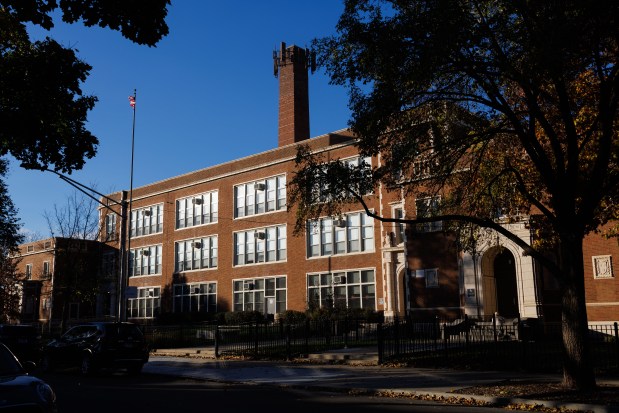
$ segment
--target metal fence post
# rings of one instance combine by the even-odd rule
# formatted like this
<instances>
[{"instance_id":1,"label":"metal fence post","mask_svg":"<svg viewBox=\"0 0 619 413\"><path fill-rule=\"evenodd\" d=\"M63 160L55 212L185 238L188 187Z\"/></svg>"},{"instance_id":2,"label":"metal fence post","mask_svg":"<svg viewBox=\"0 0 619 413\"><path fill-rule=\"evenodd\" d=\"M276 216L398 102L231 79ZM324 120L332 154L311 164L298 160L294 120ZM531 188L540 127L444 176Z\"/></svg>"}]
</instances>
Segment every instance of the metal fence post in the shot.
<instances>
[{"instance_id":1,"label":"metal fence post","mask_svg":"<svg viewBox=\"0 0 619 413\"><path fill-rule=\"evenodd\" d=\"M379 321L377 325L377 337L378 359L378 364L382 364L384 360L384 344L383 329L383 325L382 321Z\"/></svg>"},{"instance_id":2,"label":"metal fence post","mask_svg":"<svg viewBox=\"0 0 619 413\"><path fill-rule=\"evenodd\" d=\"M465 338L465 347L468 352L470 346L469 327L469 319L467 314L465 314L464 317Z\"/></svg>"},{"instance_id":3,"label":"metal fence post","mask_svg":"<svg viewBox=\"0 0 619 413\"><path fill-rule=\"evenodd\" d=\"M219 325L215 323L214 342L215 354L215 358L218 359L219 357L220 334L219 329Z\"/></svg>"},{"instance_id":4,"label":"metal fence post","mask_svg":"<svg viewBox=\"0 0 619 413\"><path fill-rule=\"evenodd\" d=\"M614 331L615 339L617 354L617 365L614 367L619 367L619 324L618 322L614 322Z\"/></svg>"},{"instance_id":5,"label":"metal fence post","mask_svg":"<svg viewBox=\"0 0 619 413\"><path fill-rule=\"evenodd\" d=\"M254 335L254 357L257 357L258 355L259 341L259 322L257 321L255 322Z\"/></svg>"},{"instance_id":6,"label":"metal fence post","mask_svg":"<svg viewBox=\"0 0 619 413\"><path fill-rule=\"evenodd\" d=\"M345 317L344 321L343 334L343 342L344 348L348 348L348 333L349 321L348 317Z\"/></svg>"},{"instance_id":7,"label":"metal fence post","mask_svg":"<svg viewBox=\"0 0 619 413\"><path fill-rule=\"evenodd\" d=\"M286 324L286 356L288 361L292 360L291 359L291 328L290 323Z\"/></svg>"},{"instance_id":8,"label":"metal fence post","mask_svg":"<svg viewBox=\"0 0 619 413\"><path fill-rule=\"evenodd\" d=\"M305 321L305 330L304 334L305 342L305 354L309 354L309 346L310 326L310 321L311 320L307 319Z\"/></svg>"}]
</instances>

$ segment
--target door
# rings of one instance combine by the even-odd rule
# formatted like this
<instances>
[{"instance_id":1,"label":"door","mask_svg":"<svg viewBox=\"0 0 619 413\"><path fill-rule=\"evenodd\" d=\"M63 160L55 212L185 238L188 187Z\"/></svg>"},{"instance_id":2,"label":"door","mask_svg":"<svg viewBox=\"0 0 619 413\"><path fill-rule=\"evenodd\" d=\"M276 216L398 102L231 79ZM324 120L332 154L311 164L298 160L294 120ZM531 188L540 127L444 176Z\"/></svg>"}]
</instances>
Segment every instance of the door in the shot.
<instances>
[{"instance_id":1,"label":"door","mask_svg":"<svg viewBox=\"0 0 619 413\"><path fill-rule=\"evenodd\" d=\"M514 318L519 315L517 289L515 262L513 255L509 250L503 248L503 251L497 255L494 261L494 275L496 283L497 309L499 315L510 318Z\"/></svg>"}]
</instances>

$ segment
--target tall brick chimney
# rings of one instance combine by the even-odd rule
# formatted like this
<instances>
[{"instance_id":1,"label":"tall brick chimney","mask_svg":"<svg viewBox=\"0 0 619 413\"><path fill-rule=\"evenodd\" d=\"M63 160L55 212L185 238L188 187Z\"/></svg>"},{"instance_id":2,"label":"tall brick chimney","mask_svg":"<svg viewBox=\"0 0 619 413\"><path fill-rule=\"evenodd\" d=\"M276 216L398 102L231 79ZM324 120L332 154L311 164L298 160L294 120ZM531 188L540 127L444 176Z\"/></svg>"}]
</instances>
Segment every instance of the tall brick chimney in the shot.
<instances>
[{"instance_id":1,"label":"tall brick chimney","mask_svg":"<svg viewBox=\"0 0 619 413\"><path fill-rule=\"evenodd\" d=\"M278 134L278 147L306 140L310 138L309 124L308 68L315 71L315 60L309 50L294 45L289 47L283 42L279 51L273 51L275 77L279 77L279 111Z\"/></svg>"}]
</instances>

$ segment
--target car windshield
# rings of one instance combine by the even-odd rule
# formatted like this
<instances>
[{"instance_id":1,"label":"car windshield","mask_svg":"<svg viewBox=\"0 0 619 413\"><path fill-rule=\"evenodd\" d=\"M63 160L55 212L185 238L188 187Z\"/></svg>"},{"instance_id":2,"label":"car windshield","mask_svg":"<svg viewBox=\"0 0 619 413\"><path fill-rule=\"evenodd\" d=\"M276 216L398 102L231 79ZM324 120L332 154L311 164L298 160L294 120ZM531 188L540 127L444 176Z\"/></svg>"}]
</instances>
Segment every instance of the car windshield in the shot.
<instances>
[{"instance_id":1,"label":"car windshield","mask_svg":"<svg viewBox=\"0 0 619 413\"><path fill-rule=\"evenodd\" d=\"M23 371L21 365L17 361L11 352L4 346L0 345L0 375L4 376L9 375L21 374Z\"/></svg>"}]
</instances>

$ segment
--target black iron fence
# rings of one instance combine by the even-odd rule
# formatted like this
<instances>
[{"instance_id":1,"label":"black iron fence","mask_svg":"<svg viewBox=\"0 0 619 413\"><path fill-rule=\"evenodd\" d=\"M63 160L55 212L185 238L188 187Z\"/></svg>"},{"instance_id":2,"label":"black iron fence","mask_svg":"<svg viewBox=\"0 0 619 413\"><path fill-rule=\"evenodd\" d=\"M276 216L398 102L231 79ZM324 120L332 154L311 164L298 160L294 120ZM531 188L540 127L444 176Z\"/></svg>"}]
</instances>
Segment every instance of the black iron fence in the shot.
<instances>
[{"instance_id":1,"label":"black iron fence","mask_svg":"<svg viewBox=\"0 0 619 413\"><path fill-rule=\"evenodd\" d=\"M344 319L342 320L309 320L299 323L288 323L281 321L262 323L246 323L237 325L197 324L178 326L144 326L143 331L153 349L159 349L179 347L214 346L216 357L241 356L257 358L272 358L289 359L303 354L341 348L377 345L378 329L380 324L367 322L363 320Z\"/></svg>"},{"instance_id":2,"label":"black iron fence","mask_svg":"<svg viewBox=\"0 0 619 413\"><path fill-rule=\"evenodd\" d=\"M544 323L537 319L506 319L499 317L475 319L465 318L449 322L442 322L438 319L425 322L420 322L409 319L396 319L391 323L385 323L379 330L379 360L384 363L390 361L402 361L419 366L448 367L475 369L498 369L540 371L560 371L562 366L562 336L560 323ZM591 345L592 359L596 371L619 370L619 330L617 322L606 325L590 325L589 330L589 341Z\"/></svg>"},{"instance_id":3,"label":"black iron fence","mask_svg":"<svg viewBox=\"0 0 619 413\"><path fill-rule=\"evenodd\" d=\"M414 320L410 318L397 318L388 322L372 322L360 319L331 319L309 320L294 323L281 320L273 322L243 323L235 325L225 325L210 323L171 325L143 325L142 329L152 349L206 346L214 348L216 357L238 356L262 359L289 359L315 352L352 347L370 347L377 352L379 363L404 362L410 365L475 369L502 369L540 371L561 371L562 339L560 324L543 322L539 319L505 319L500 317L478 318L465 317L458 320ZM619 328L616 322L612 324L589 326L589 334L594 368L598 371L619 370ZM44 336L51 335L54 329L41 329Z\"/></svg>"}]
</instances>

